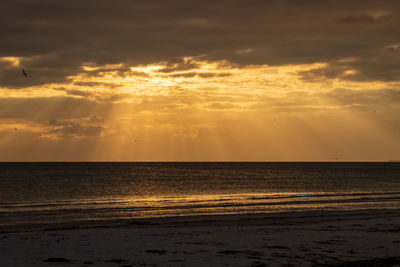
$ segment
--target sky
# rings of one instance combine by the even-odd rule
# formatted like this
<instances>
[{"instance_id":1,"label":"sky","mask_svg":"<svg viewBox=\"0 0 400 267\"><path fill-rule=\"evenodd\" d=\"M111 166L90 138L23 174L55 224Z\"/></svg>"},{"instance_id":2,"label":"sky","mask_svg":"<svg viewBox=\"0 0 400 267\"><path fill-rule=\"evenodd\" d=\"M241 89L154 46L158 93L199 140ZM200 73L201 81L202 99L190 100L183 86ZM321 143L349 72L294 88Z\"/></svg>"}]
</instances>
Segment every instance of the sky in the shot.
<instances>
[{"instance_id":1,"label":"sky","mask_svg":"<svg viewBox=\"0 0 400 267\"><path fill-rule=\"evenodd\" d=\"M270 0L200 0L114 0L57 1L51 0L0 0L0 161L383 161L400 159L400 2L396 0ZM28 77L21 74L24 68Z\"/></svg>"}]
</instances>

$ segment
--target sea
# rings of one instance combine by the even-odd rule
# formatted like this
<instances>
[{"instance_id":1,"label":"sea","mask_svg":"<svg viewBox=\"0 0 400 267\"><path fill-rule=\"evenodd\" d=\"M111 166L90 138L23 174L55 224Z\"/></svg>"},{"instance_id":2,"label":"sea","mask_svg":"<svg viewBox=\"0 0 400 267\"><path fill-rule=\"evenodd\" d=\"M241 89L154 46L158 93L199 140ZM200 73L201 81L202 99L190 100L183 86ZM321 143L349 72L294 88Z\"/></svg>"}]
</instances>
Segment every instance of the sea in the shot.
<instances>
[{"instance_id":1,"label":"sea","mask_svg":"<svg viewBox=\"0 0 400 267\"><path fill-rule=\"evenodd\" d=\"M261 213L266 214L286 212L325 210L363 210L400 209L400 162L331 162L204 162L83 162L55 163L0 163L0 226L12 226L28 224L40 224L88 221L101 221L155 217Z\"/></svg>"}]
</instances>

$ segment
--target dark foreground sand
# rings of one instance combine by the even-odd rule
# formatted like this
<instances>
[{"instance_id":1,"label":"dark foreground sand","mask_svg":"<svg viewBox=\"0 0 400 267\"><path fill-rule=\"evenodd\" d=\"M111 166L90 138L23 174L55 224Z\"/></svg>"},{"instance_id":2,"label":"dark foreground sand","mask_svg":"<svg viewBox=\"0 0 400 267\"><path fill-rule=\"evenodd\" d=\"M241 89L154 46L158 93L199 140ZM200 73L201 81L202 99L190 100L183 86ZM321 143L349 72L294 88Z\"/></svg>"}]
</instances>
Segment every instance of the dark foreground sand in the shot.
<instances>
[{"instance_id":1,"label":"dark foreground sand","mask_svg":"<svg viewBox=\"0 0 400 267\"><path fill-rule=\"evenodd\" d=\"M18 228L0 228L0 266L158 266L400 266L400 210L369 211L365 210L354 212L304 212L277 214L206 216L115 221L111 222L82 223L78 225L59 225L50 229L46 226L22 226Z\"/></svg>"}]
</instances>

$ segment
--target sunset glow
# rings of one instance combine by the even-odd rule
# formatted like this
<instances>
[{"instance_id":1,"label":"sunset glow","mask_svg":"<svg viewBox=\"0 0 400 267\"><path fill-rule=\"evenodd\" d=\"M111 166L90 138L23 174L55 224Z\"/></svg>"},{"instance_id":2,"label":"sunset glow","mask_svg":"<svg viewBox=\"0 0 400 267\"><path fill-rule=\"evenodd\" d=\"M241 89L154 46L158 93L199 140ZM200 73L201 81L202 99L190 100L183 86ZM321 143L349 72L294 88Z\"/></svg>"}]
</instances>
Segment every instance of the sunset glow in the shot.
<instances>
[{"instance_id":1,"label":"sunset glow","mask_svg":"<svg viewBox=\"0 0 400 267\"><path fill-rule=\"evenodd\" d=\"M82 39L82 43L65 42L65 48L49 37L55 48L45 48L46 42L37 39L39 52L9 51L3 48L0 59L0 160L54 160L169 161L173 160L192 161L202 160L285 161L387 160L400 158L399 105L399 46L398 36L390 34L398 21L389 3L378 7L368 3L363 10L350 6L327 13L317 5L302 10L308 15L319 14L312 23L302 16L286 17L278 32L269 24L280 19L259 13L246 19L249 32L245 33L238 22L225 13L207 18L190 13L167 23L166 29L173 37L164 36L154 25L164 25L164 20L150 22L150 18L142 18L140 24L122 14L119 21L108 21L110 28L127 22L132 31L142 34L143 39L119 39L106 27L103 33L89 32L90 39L105 43L101 49L91 42ZM366 37L360 33L366 32L373 38L385 29L387 35L366 48L360 45ZM39 32L50 25L32 16L33 26ZM68 24L71 29L92 29L93 25L82 20L80 24ZM48 20L64 26L63 18L49 17ZM231 42L220 39L213 31L221 31ZM331 36L318 27L319 23L330 29ZM176 46L154 42L164 38ZM117 47L107 49L109 38L116 38L112 44ZM138 53L141 41L148 44ZM247 17L232 6L232 12ZM21 74L22 68L28 72L28 78ZM146 9L146 5L137 5L137 10ZM263 34L268 32L272 35L267 40ZM95 20L100 13L90 13ZM286 46L275 44L284 41Z\"/></svg>"}]
</instances>

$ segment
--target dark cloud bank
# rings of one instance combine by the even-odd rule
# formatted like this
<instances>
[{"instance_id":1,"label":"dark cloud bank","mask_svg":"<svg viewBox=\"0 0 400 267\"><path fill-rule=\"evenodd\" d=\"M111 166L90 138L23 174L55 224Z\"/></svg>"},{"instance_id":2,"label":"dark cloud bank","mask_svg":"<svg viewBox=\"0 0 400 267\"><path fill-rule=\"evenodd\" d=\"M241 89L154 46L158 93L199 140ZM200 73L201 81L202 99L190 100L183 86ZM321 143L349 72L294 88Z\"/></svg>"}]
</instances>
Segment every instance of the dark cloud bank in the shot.
<instances>
[{"instance_id":1,"label":"dark cloud bank","mask_svg":"<svg viewBox=\"0 0 400 267\"><path fill-rule=\"evenodd\" d=\"M400 2L396 0L371 1L365 0L339 1L335 0L283 1L262 1L204 0L198 1L176 0L110 1L106 0L68 1L40 0L1 0L0 5L0 57L24 57L20 65L31 72L31 80L15 74L18 68L5 61L0 61L0 86L16 88L53 82L64 82L68 76L82 71L81 65L87 61L94 64L121 63L132 65L164 61L172 63L185 56L199 56L209 60L226 60L238 64L263 64L276 65L321 62L330 63L325 69L303 75L308 79L315 79L315 75L325 77L340 77L344 79L396 81L400 80L400 51L396 48L400 41L399 27L400 23ZM345 57L356 57L357 61L347 62L345 67L336 62ZM357 75L342 76L342 69L357 69Z\"/></svg>"}]
</instances>

